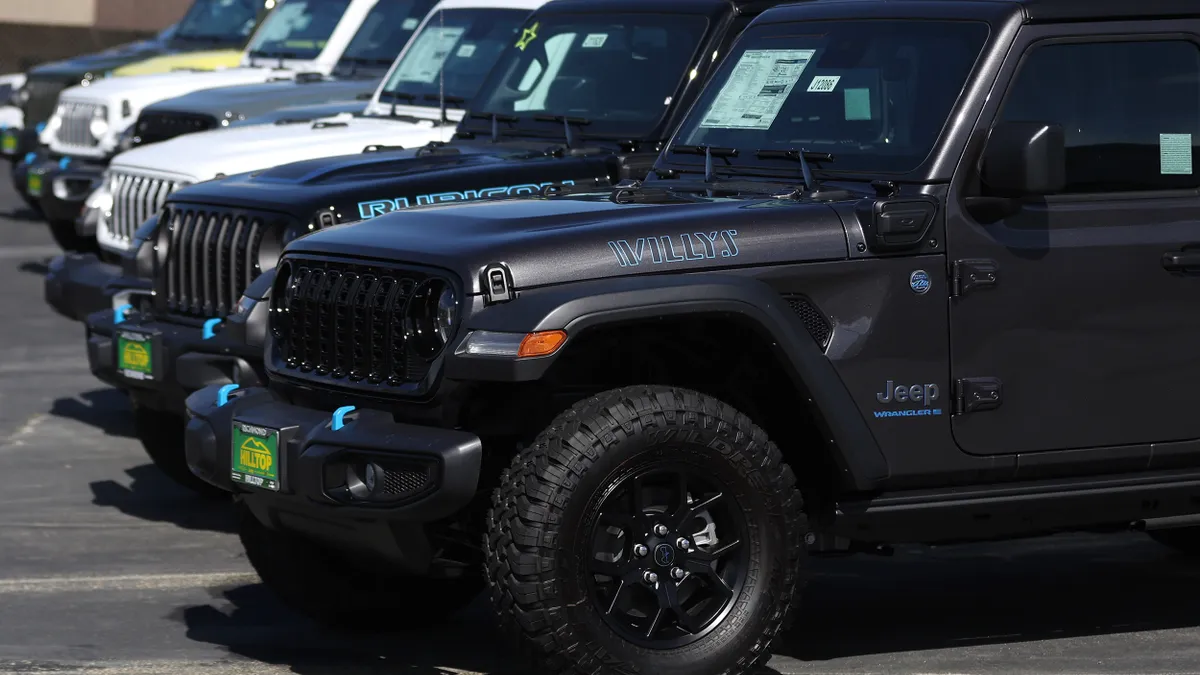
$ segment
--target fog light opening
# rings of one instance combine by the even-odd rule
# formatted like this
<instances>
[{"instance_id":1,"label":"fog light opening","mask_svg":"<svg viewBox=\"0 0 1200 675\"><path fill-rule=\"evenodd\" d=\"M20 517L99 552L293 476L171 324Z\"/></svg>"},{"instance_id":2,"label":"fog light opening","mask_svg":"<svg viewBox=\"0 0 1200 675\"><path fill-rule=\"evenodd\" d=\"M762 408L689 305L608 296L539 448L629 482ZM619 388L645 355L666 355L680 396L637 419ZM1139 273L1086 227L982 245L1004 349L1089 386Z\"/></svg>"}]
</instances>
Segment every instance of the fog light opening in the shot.
<instances>
[{"instance_id":1,"label":"fog light opening","mask_svg":"<svg viewBox=\"0 0 1200 675\"><path fill-rule=\"evenodd\" d=\"M380 496L384 483L385 471L383 467L376 463L367 461L363 461L346 465L346 483L348 491L353 498L360 500L375 500Z\"/></svg>"}]
</instances>

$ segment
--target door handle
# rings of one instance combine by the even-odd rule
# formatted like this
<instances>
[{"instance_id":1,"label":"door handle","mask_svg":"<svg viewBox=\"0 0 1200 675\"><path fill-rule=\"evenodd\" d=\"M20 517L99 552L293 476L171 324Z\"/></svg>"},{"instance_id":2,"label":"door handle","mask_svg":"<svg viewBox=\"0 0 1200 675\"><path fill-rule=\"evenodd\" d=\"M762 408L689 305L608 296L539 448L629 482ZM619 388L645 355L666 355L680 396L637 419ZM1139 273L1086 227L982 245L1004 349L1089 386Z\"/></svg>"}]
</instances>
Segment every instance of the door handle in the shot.
<instances>
[{"instance_id":1,"label":"door handle","mask_svg":"<svg viewBox=\"0 0 1200 675\"><path fill-rule=\"evenodd\" d=\"M1162 265L1165 269L1175 271L1180 271L1192 269L1200 269L1200 250L1190 250L1186 251L1168 252L1163 254L1162 259Z\"/></svg>"}]
</instances>

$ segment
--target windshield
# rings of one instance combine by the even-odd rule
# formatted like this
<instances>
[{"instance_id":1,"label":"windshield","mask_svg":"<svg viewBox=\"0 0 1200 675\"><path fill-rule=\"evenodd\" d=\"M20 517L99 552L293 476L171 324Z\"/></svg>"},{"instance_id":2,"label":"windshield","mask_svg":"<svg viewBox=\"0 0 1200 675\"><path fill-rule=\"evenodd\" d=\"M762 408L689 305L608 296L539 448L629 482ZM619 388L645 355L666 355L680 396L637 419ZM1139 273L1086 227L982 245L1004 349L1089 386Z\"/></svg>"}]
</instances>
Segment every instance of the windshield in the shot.
<instances>
[{"instance_id":1,"label":"windshield","mask_svg":"<svg viewBox=\"0 0 1200 675\"><path fill-rule=\"evenodd\" d=\"M216 39L229 40L235 37L248 37L253 31L258 22L259 11L263 8L263 0L197 0L177 26L175 37L183 39Z\"/></svg>"},{"instance_id":2,"label":"windshield","mask_svg":"<svg viewBox=\"0 0 1200 675\"><path fill-rule=\"evenodd\" d=\"M316 58L321 52L352 0L284 0L265 20L248 47L252 56L309 60Z\"/></svg>"},{"instance_id":3,"label":"windshield","mask_svg":"<svg viewBox=\"0 0 1200 675\"><path fill-rule=\"evenodd\" d=\"M341 60L350 63L389 66L396 59L424 17L435 4L435 0L380 0L370 11L356 34L347 47Z\"/></svg>"},{"instance_id":4,"label":"windshield","mask_svg":"<svg viewBox=\"0 0 1200 675\"><path fill-rule=\"evenodd\" d=\"M564 116L588 121L578 131L583 134L643 137L654 127L667 110L707 30L708 18L699 15L631 14L545 14L531 18L516 40L506 45L504 56L480 92L477 111L519 117Z\"/></svg>"},{"instance_id":5,"label":"windshield","mask_svg":"<svg viewBox=\"0 0 1200 675\"><path fill-rule=\"evenodd\" d=\"M727 160L730 164L756 163L756 150L802 150L833 155L833 163L814 163L814 169L877 173L905 173L918 167L928 156L979 55L989 33L988 25L977 21L859 20L766 24L748 30L729 55L680 128L673 146L702 146L738 149L738 157ZM664 159L673 163L703 163L703 159L669 152ZM718 171L726 160L713 162Z\"/></svg>"},{"instance_id":6,"label":"windshield","mask_svg":"<svg viewBox=\"0 0 1200 675\"><path fill-rule=\"evenodd\" d=\"M443 10L432 16L420 33L412 39L412 43L387 82L380 99L437 106L440 92L461 107L474 97L481 83L502 52L511 42L529 13L527 9L498 9L462 8Z\"/></svg>"}]
</instances>

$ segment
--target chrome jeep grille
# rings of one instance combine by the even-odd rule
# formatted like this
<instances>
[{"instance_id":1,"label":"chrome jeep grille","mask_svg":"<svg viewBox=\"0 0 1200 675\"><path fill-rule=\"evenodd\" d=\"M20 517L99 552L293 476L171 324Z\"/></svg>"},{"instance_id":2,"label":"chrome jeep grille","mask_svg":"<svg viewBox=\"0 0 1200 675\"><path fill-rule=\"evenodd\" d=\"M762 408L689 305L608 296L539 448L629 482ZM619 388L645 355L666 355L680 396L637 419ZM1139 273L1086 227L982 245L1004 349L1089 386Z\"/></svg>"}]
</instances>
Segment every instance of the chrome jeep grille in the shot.
<instances>
[{"instance_id":1,"label":"chrome jeep grille","mask_svg":"<svg viewBox=\"0 0 1200 675\"><path fill-rule=\"evenodd\" d=\"M123 172L119 170L110 170L110 189L113 195L112 217L108 226L112 237L126 242L131 241L135 232L147 219L161 210L168 196L183 185L181 182Z\"/></svg>"},{"instance_id":2,"label":"chrome jeep grille","mask_svg":"<svg viewBox=\"0 0 1200 675\"><path fill-rule=\"evenodd\" d=\"M139 145L162 142L179 136L214 129L217 125L217 119L210 115L170 112L143 112L136 123L135 132Z\"/></svg>"},{"instance_id":3,"label":"chrome jeep grille","mask_svg":"<svg viewBox=\"0 0 1200 675\"><path fill-rule=\"evenodd\" d=\"M416 353L408 342L404 320L406 302L419 283L430 277L426 273L387 266L288 256L281 262L272 299L272 327L278 358L276 366L294 375L309 378L315 377L352 384L399 386L423 380L430 365Z\"/></svg>"},{"instance_id":4,"label":"chrome jeep grille","mask_svg":"<svg viewBox=\"0 0 1200 675\"><path fill-rule=\"evenodd\" d=\"M63 102L62 124L56 132L57 139L61 145L85 148L93 148L99 145L99 139L92 134L90 127L99 110L102 120L106 114L104 106L98 104L75 102Z\"/></svg>"},{"instance_id":5,"label":"chrome jeep grille","mask_svg":"<svg viewBox=\"0 0 1200 675\"><path fill-rule=\"evenodd\" d=\"M289 221L278 214L220 207L170 203L161 214L166 226L167 248L166 258L158 280L156 292L164 298L166 311L171 314L195 318L223 317L230 313L246 289L263 271L260 257L267 235L278 235Z\"/></svg>"}]
</instances>

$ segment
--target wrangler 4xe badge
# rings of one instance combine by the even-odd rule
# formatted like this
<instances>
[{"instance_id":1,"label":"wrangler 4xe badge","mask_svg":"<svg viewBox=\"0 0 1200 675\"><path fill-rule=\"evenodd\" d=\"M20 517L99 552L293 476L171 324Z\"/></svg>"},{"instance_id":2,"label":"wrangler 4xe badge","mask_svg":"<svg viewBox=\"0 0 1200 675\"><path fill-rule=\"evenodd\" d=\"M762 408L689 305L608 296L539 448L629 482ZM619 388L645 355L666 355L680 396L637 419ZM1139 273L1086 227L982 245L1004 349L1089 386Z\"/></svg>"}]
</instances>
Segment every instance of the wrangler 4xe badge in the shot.
<instances>
[{"instance_id":1,"label":"wrangler 4xe badge","mask_svg":"<svg viewBox=\"0 0 1200 675\"><path fill-rule=\"evenodd\" d=\"M638 238L632 242L624 239L607 242L621 267L636 266L645 261L648 255L651 264L657 264L714 259L718 257L727 258L737 257L740 252L734 238L739 234L736 230L722 230L707 233L701 232Z\"/></svg>"},{"instance_id":2,"label":"wrangler 4xe badge","mask_svg":"<svg viewBox=\"0 0 1200 675\"><path fill-rule=\"evenodd\" d=\"M899 417L918 417L942 415L942 409L931 407L940 397L940 389L937 384L908 385L898 384L891 380L887 380L882 392L876 393L876 398L879 403L886 404L901 404L918 405L922 407L899 409L883 409L874 411L874 416L878 418Z\"/></svg>"}]
</instances>

